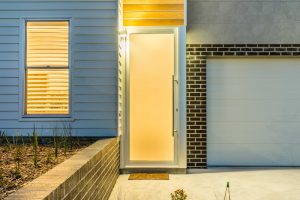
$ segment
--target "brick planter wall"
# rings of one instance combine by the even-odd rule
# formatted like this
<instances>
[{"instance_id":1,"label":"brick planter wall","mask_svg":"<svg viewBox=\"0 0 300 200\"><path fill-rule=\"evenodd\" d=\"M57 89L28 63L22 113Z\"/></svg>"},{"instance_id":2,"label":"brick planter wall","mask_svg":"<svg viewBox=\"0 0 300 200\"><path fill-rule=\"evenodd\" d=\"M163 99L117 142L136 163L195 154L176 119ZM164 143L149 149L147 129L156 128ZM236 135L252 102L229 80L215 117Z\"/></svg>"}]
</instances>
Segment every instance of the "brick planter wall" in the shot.
<instances>
[{"instance_id":1,"label":"brick planter wall","mask_svg":"<svg viewBox=\"0 0 300 200\"><path fill-rule=\"evenodd\" d=\"M206 59L210 57L285 57L300 56L300 44L187 44L187 168L207 168L207 127L206 122L207 118L206 113Z\"/></svg>"},{"instance_id":2,"label":"brick planter wall","mask_svg":"<svg viewBox=\"0 0 300 200\"><path fill-rule=\"evenodd\" d=\"M34 200L53 200L62 199L66 200L100 199L107 200L111 192L119 175L119 141L118 137L113 139L104 139L96 142L57 166L43 175L33 181L16 192L8 196L6 199L11 200L27 199Z\"/></svg>"}]
</instances>

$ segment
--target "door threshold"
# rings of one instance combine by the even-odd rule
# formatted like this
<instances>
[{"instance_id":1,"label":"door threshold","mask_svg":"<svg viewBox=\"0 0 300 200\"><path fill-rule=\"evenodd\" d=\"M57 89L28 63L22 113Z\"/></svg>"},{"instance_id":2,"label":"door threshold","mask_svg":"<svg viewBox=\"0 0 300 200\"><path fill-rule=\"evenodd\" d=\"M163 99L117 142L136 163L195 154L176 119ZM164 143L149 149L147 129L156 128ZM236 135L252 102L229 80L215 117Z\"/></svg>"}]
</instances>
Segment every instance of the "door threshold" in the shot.
<instances>
[{"instance_id":1,"label":"door threshold","mask_svg":"<svg viewBox=\"0 0 300 200\"><path fill-rule=\"evenodd\" d=\"M185 174L187 173L187 169L185 168L123 168L125 169L120 169L120 174L124 174L139 173L161 173L178 174Z\"/></svg>"}]
</instances>

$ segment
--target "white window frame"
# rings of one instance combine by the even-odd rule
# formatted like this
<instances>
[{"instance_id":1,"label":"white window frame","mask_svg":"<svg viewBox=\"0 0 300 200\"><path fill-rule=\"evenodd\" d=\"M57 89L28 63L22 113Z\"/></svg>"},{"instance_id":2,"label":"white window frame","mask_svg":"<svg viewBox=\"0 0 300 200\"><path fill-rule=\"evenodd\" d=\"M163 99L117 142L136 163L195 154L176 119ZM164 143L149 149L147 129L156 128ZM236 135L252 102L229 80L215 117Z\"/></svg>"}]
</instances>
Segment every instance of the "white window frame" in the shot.
<instances>
[{"instance_id":1,"label":"white window frame","mask_svg":"<svg viewBox=\"0 0 300 200\"><path fill-rule=\"evenodd\" d=\"M73 27L72 18L68 17L62 18L52 18L20 18L19 44L20 48L19 53L19 60L20 64L19 73L19 121L73 121L74 119L72 118L73 114L72 85L72 76L73 60L72 58L73 50L72 46L73 32L72 33ZM69 21L69 58L68 62L69 66L69 114L64 115L60 114L42 114L36 115L26 114L26 56L26 29L27 27L25 23L29 21Z\"/></svg>"}]
</instances>

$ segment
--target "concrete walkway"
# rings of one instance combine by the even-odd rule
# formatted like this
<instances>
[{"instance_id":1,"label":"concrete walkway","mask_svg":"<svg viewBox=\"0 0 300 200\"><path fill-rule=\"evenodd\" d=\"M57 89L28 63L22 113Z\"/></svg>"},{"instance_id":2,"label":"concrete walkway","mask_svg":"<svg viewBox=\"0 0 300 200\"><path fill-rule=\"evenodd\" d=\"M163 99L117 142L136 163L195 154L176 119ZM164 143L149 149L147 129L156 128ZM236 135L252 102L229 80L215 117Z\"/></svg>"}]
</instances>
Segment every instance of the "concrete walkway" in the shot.
<instances>
[{"instance_id":1,"label":"concrete walkway","mask_svg":"<svg viewBox=\"0 0 300 200\"><path fill-rule=\"evenodd\" d=\"M118 180L111 195L110 200L170 200L170 193L177 189L184 189L188 195L188 200L223 200L225 190L226 182L230 181L231 199L234 200L300 200L300 168L275 168L265 169L261 168L253 169L254 168L246 169L223 169L211 169L201 171L195 174L179 175L170 175L170 180L166 181L131 181L128 180L128 175L121 175Z\"/></svg>"}]
</instances>

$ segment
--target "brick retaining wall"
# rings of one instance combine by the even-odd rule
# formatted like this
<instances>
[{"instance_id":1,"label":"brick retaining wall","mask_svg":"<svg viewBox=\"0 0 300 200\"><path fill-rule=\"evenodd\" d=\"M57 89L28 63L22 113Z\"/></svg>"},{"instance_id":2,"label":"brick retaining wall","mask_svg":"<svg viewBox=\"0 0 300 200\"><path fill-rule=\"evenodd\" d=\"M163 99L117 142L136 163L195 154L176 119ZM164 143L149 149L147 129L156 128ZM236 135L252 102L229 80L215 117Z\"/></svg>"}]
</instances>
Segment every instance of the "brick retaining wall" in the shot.
<instances>
[{"instance_id":1,"label":"brick retaining wall","mask_svg":"<svg viewBox=\"0 0 300 200\"><path fill-rule=\"evenodd\" d=\"M62 199L67 200L72 199L76 200L87 199L95 199L104 200L108 199L111 192L119 175L119 141L118 137L113 139L106 139L100 140L91 145L57 166L43 175L28 184L16 192L10 195L5 199L10 200L30 200L39 200L43 199L48 200L53 200Z\"/></svg>"}]
</instances>

